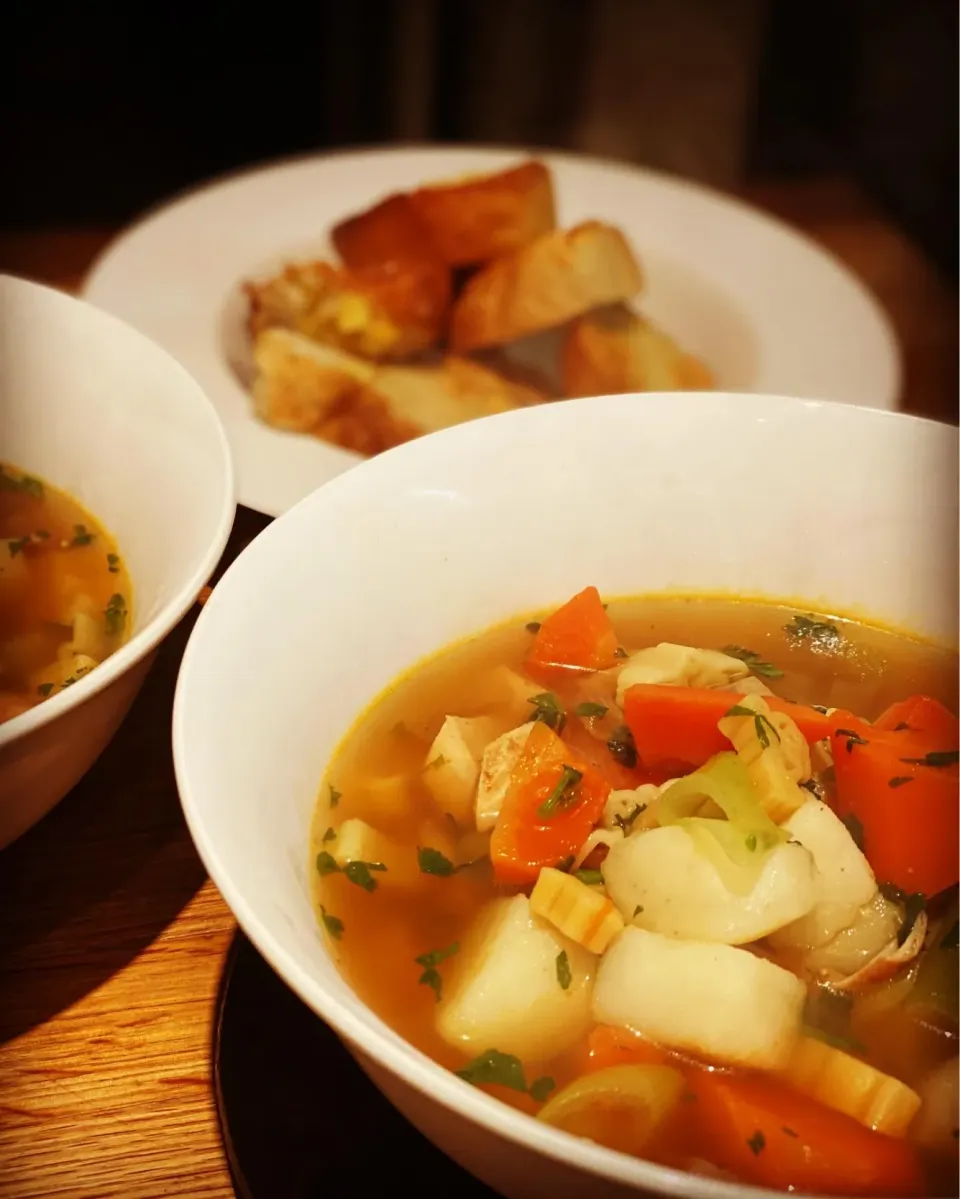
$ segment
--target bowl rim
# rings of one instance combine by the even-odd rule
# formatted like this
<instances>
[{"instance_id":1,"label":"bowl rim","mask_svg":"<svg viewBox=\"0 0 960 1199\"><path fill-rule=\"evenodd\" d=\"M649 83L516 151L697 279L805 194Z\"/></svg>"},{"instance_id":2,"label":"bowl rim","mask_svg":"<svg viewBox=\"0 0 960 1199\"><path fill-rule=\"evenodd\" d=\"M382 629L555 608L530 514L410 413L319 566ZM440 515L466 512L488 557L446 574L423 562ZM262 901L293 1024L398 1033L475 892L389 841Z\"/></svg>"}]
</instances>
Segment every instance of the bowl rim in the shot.
<instances>
[{"instance_id":1,"label":"bowl rim","mask_svg":"<svg viewBox=\"0 0 960 1199\"><path fill-rule=\"evenodd\" d=\"M230 577L243 559L268 552L273 539L283 536L282 525L300 519L312 507L321 512L332 499L349 499L352 490L398 470L412 480L418 460L443 455L446 443L464 438L464 424L415 440L364 461L312 492L277 518L231 563L197 620L183 655L174 698L172 732L175 776L187 825L201 860L245 935L288 987L341 1038L383 1066L404 1083L450 1111L511 1142L600 1178L645 1192L688 1199L782 1199L782 1191L701 1176L624 1154L543 1124L469 1084L435 1062L393 1031L357 996L363 1013L354 1013L315 979L294 955L280 947L232 877L206 828L187 762L188 723L186 717L191 678L207 630L223 605L232 602ZM777 408L783 411L821 411L847 420L890 423L950 431L949 423L907 413L789 396L711 391L707 392L636 393L555 401L550 409L601 403L612 409L638 401L690 406L732 402L756 416ZM468 425L510 422L520 426L537 420L538 407L487 416Z\"/></svg>"},{"instance_id":2,"label":"bowl rim","mask_svg":"<svg viewBox=\"0 0 960 1199\"><path fill-rule=\"evenodd\" d=\"M192 396L192 402L208 421L215 436L221 492L215 531L197 566L146 624L109 656L68 688L50 696L26 711L0 724L0 749L37 731L106 689L151 653L191 608L224 552L236 516L235 477L232 455L223 425L215 407L198 383L168 351L119 318L74 295L14 274L0 273L0 280L11 281L25 288L49 293L58 300L93 310L99 319L123 336L162 357ZM135 598L137 581L131 578ZM58 486L55 480L48 480L53 488Z\"/></svg>"}]
</instances>

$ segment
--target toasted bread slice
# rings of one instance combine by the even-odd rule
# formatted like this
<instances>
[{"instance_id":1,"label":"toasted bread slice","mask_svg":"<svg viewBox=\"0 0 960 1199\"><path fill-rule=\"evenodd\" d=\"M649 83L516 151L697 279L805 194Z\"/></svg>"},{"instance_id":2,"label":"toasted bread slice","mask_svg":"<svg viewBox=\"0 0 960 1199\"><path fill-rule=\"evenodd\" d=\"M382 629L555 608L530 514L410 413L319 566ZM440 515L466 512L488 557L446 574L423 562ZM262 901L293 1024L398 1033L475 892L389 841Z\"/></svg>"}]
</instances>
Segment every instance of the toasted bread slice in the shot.
<instances>
[{"instance_id":1,"label":"toasted bread slice","mask_svg":"<svg viewBox=\"0 0 960 1199\"><path fill-rule=\"evenodd\" d=\"M450 301L449 271L438 276L432 263L392 262L351 271L319 261L286 266L280 274L263 282L247 282L243 287L250 301L249 328L253 336L272 326L289 327L314 340L372 360L401 359L435 346L444 330Z\"/></svg>"},{"instance_id":2,"label":"toasted bread slice","mask_svg":"<svg viewBox=\"0 0 960 1199\"><path fill-rule=\"evenodd\" d=\"M549 233L515 253L490 262L469 280L453 308L450 329L450 349L459 352L499 345L564 324L592 308L632 298L642 288L641 272L629 244L619 230L605 223L590 221L568 230Z\"/></svg>"},{"instance_id":3,"label":"toasted bread slice","mask_svg":"<svg viewBox=\"0 0 960 1199\"><path fill-rule=\"evenodd\" d=\"M344 397L358 390L373 378L374 368L371 364L310 340L292 330L276 327L260 331L254 345L255 375L252 390L256 414L265 422L277 428L299 432L311 432Z\"/></svg>"},{"instance_id":4,"label":"toasted bread slice","mask_svg":"<svg viewBox=\"0 0 960 1199\"><path fill-rule=\"evenodd\" d=\"M407 194L394 194L366 210L336 225L331 232L331 239L345 266L352 269L361 269L393 262L433 263L444 274L450 273L448 267Z\"/></svg>"},{"instance_id":5,"label":"toasted bread slice","mask_svg":"<svg viewBox=\"0 0 960 1199\"><path fill-rule=\"evenodd\" d=\"M473 419L540 402L546 397L534 388L513 382L473 361L449 356L440 365L420 367L386 366L379 368L367 386L346 393L317 427L318 435L359 453L374 454L416 437Z\"/></svg>"},{"instance_id":6,"label":"toasted bread slice","mask_svg":"<svg viewBox=\"0 0 960 1199\"><path fill-rule=\"evenodd\" d=\"M411 204L446 262L454 266L482 263L518 249L555 228L555 206L551 173L543 163L531 159L509 169L491 174L473 175L456 180L425 185L410 194Z\"/></svg>"},{"instance_id":7,"label":"toasted bread slice","mask_svg":"<svg viewBox=\"0 0 960 1199\"><path fill-rule=\"evenodd\" d=\"M708 367L695 356L685 353L666 333L620 303L596 310L573 321L566 332L560 355L560 369L564 393L570 397L592 396L637 391L706 390L715 386L715 380Z\"/></svg>"}]
</instances>

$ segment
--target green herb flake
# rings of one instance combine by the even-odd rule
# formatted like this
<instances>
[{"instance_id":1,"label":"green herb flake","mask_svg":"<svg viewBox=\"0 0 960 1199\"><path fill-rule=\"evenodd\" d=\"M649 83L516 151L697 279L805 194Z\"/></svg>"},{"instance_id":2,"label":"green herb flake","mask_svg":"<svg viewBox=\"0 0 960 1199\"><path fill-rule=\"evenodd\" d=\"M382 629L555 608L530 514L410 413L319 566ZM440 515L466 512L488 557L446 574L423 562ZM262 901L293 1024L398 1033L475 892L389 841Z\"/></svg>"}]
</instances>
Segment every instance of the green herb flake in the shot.
<instances>
[{"instance_id":1,"label":"green herb flake","mask_svg":"<svg viewBox=\"0 0 960 1199\"><path fill-rule=\"evenodd\" d=\"M555 868L559 871L566 872L570 870L575 860L575 855L571 854L558 862Z\"/></svg>"},{"instance_id":2,"label":"green herb flake","mask_svg":"<svg viewBox=\"0 0 960 1199\"><path fill-rule=\"evenodd\" d=\"M544 818L550 818L559 810L570 807L576 801L579 784L583 777L582 772L568 765L563 764L561 775L552 791L545 801L539 805L538 814Z\"/></svg>"},{"instance_id":3,"label":"green herb flake","mask_svg":"<svg viewBox=\"0 0 960 1199\"><path fill-rule=\"evenodd\" d=\"M419 984L428 986L434 990L438 1003L442 996L442 978L437 969L438 965L459 951L459 942L454 941L451 945L441 949L429 951L416 957L414 961L424 969L418 980Z\"/></svg>"},{"instance_id":4,"label":"green herb flake","mask_svg":"<svg viewBox=\"0 0 960 1199\"><path fill-rule=\"evenodd\" d=\"M568 954L566 950L562 950L556 957L556 970L557 980L560 986L564 991L568 990L572 982L572 974L569 962Z\"/></svg>"},{"instance_id":5,"label":"green herb flake","mask_svg":"<svg viewBox=\"0 0 960 1199\"><path fill-rule=\"evenodd\" d=\"M750 852L755 852L757 847L757 838L755 834L749 834L745 840L746 849Z\"/></svg>"},{"instance_id":6,"label":"green herb flake","mask_svg":"<svg viewBox=\"0 0 960 1199\"><path fill-rule=\"evenodd\" d=\"M317 856L315 862L317 871L321 877L325 877L331 874L339 872L340 866L332 855L326 851L321 851Z\"/></svg>"},{"instance_id":7,"label":"green herb flake","mask_svg":"<svg viewBox=\"0 0 960 1199\"><path fill-rule=\"evenodd\" d=\"M960 759L960 750L950 750L948 751L935 751L928 753L921 758L905 758L899 759L906 764L930 767L940 769L947 768L958 763Z\"/></svg>"},{"instance_id":8,"label":"green herb flake","mask_svg":"<svg viewBox=\"0 0 960 1199\"><path fill-rule=\"evenodd\" d=\"M798 1138L798 1133L794 1130L787 1126L782 1126L782 1132L787 1136L795 1139Z\"/></svg>"},{"instance_id":9,"label":"green herb flake","mask_svg":"<svg viewBox=\"0 0 960 1199\"><path fill-rule=\"evenodd\" d=\"M635 906L633 913L633 918L640 914L644 911L644 906L639 904Z\"/></svg>"},{"instance_id":10,"label":"green herb flake","mask_svg":"<svg viewBox=\"0 0 960 1199\"><path fill-rule=\"evenodd\" d=\"M852 812L842 817L842 821L857 847L862 853L864 845L864 829L861 821Z\"/></svg>"},{"instance_id":11,"label":"green herb flake","mask_svg":"<svg viewBox=\"0 0 960 1199\"><path fill-rule=\"evenodd\" d=\"M583 719L601 718L607 714L608 707L600 703L588 701L578 704L574 711L575 715Z\"/></svg>"},{"instance_id":12,"label":"green herb flake","mask_svg":"<svg viewBox=\"0 0 960 1199\"><path fill-rule=\"evenodd\" d=\"M728 645L723 647L722 652L743 662L754 675L769 678L779 678L783 676L784 672L772 664L761 660L760 656L756 651L735 645Z\"/></svg>"},{"instance_id":13,"label":"green herb flake","mask_svg":"<svg viewBox=\"0 0 960 1199\"><path fill-rule=\"evenodd\" d=\"M418 847L418 862L421 873L427 874L439 877L448 877L456 873L456 867L441 851L430 847Z\"/></svg>"},{"instance_id":14,"label":"green herb flake","mask_svg":"<svg viewBox=\"0 0 960 1199\"><path fill-rule=\"evenodd\" d=\"M342 873L350 882L368 892L374 892L378 886L372 872L386 872L386 866L379 862L367 862L359 860L354 860L346 863L342 868Z\"/></svg>"},{"instance_id":15,"label":"green herb flake","mask_svg":"<svg viewBox=\"0 0 960 1199\"><path fill-rule=\"evenodd\" d=\"M37 529L33 534L33 539L37 541L45 541L49 539L51 535L49 531L45 529Z\"/></svg>"},{"instance_id":16,"label":"green herb flake","mask_svg":"<svg viewBox=\"0 0 960 1199\"><path fill-rule=\"evenodd\" d=\"M889 779L888 784L889 787L895 789L911 783L916 780L911 776L895 776Z\"/></svg>"},{"instance_id":17,"label":"green herb flake","mask_svg":"<svg viewBox=\"0 0 960 1199\"><path fill-rule=\"evenodd\" d=\"M44 494L44 486L40 480L32 476L25 474L17 476L11 474L0 466L0 490L21 492L38 499L42 498Z\"/></svg>"},{"instance_id":18,"label":"green herb flake","mask_svg":"<svg viewBox=\"0 0 960 1199\"><path fill-rule=\"evenodd\" d=\"M335 916L328 913L325 907L321 906L321 915L324 926L327 932L333 939L338 940L342 937L344 930L344 925L342 920Z\"/></svg>"},{"instance_id":19,"label":"green herb flake","mask_svg":"<svg viewBox=\"0 0 960 1199\"><path fill-rule=\"evenodd\" d=\"M330 842L336 839L337 833L333 827L328 827L323 836L322 841L324 843Z\"/></svg>"},{"instance_id":20,"label":"green herb flake","mask_svg":"<svg viewBox=\"0 0 960 1199\"><path fill-rule=\"evenodd\" d=\"M911 730L909 724L905 721L900 721L894 727L893 732L907 731Z\"/></svg>"},{"instance_id":21,"label":"green herb flake","mask_svg":"<svg viewBox=\"0 0 960 1199\"><path fill-rule=\"evenodd\" d=\"M735 704L725 712L725 717L736 716L754 718L757 714L752 709L740 704Z\"/></svg>"},{"instance_id":22,"label":"green herb flake","mask_svg":"<svg viewBox=\"0 0 960 1199\"><path fill-rule=\"evenodd\" d=\"M119 573L121 566L121 560L119 555L115 553L108 553L106 556L108 571L110 573Z\"/></svg>"},{"instance_id":23,"label":"green herb flake","mask_svg":"<svg viewBox=\"0 0 960 1199\"><path fill-rule=\"evenodd\" d=\"M603 885L603 877L600 869L580 869L575 872L574 877L583 883L588 886L594 886Z\"/></svg>"},{"instance_id":24,"label":"green herb flake","mask_svg":"<svg viewBox=\"0 0 960 1199\"><path fill-rule=\"evenodd\" d=\"M773 734L775 739L779 742L780 738L779 732L769 719L769 718L760 713L754 714L754 725L757 738L762 748L767 749L770 745L770 738L767 730L769 729Z\"/></svg>"},{"instance_id":25,"label":"green herb flake","mask_svg":"<svg viewBox=\"0 0 960 1199\"><path fill-rule=\"evenodd\" d=\"M633 807L625 816L619 813L614 814L613 819L614 825L621 829L625 837L629 834L635 821L647 809L647 804L643 803L637 803Z\"/></svg>"},{"instance_id":26,"label":"green herb flake","mask_svg":"<svg viewBox=\"0 0 960 1199\"><path fill-rule=\"evenodd\" d=\"M535 1102L542 1103L550 1092L554 1090L556 1085L554 1079L548 1076L541 1076L532 1082L529 1089L529 1093L531 1097Z\"/></svg>"},{"instance_id":27,"label":"green herb flake","mask_svg":"<svg viewBox=\"0 0 960 1199\"><path fill-rule=\"evenodd\" d=\"M611 735L607 742L607 747L612 757L621 765L628 769L632 769L637 766L638 757L633 735L627 725L620 725Z\"/></svg>"},{"instance_id":28,"label":"green herb flake","mask_svg":"<svg viewBox=\"0 0 960 1199\"><path fill-rule=\"evenodd\" d=\"M817 653L838 653L844 646L847 640L834 624L807 616L797 615L783 628L789 638L795 645L806 644Z\"/></svg>"},{"instance_id":29,"label":"green herb flake","mask_svg":"<svg viewBox=\"0 0 960 1199\"><path fill-rule=\"evenodd\" d=\"M95 534L91 532L82 524L74 524L74 534L68 545L72 547L79 547L91 544L95 538Z\"/></svg>"},{"instance_id":30,"label":"green herb flake","mask_svg":"<svg viewBox=\"0 0 960 1199\"><path fill-rule=\"evenodd\" d=\"M853 746L856 745L864 746L870 743L859 735L856 731L840 728L835 729L835 736L847 738L846 745L846 750L848 753L852 752Z\"/></svg>"},{"instance_id":31,"label":"green herb flake","mask_svg":"<svg viewBox=\"0 0 960 1199\"><path fill-rule=\"evenodd\" d=\"M523 1064L516 1056L502 1053L495 1048L491 1048L482 1053L462 1068L456 1071L457 1076L475 1086L490 1085L500 1085L525 1094L528 1090L525 1078Z\"/></svg>"},{"instance_id":32,"label":"green herb flake","mask_svg":"<svg viewBox=\"0 0 960 1199\"><path fill-rule=\"evenodd\" d=\"M37 693L43 697L49 696L55 685L51 682L45 682L37 686Z\"/></svg>"},{"instance_id":33,"label":"green herb flake","mask_svg":"<svg viewBox=\"0 0 960 1199\"><path fill-rule=\"evenodd\" d=\"M541 622L533 620L525 624L526 631L532 634L538 633L541 627Z\"/></svg>"},{"instance_id":34,"label":"green herb flake","mask_svg":"<svg viewBox=\"0 0 960 1199\"><path fill-rule=\"evenodd\" d=\"M342 796L342 793L331 784L328 784L329 792L329 804L330 808L335 808L337 807Z\"/></svg>"},{"instance_id":35,"label":"green herb flake","mask_svg":"<svg viewBox=\"0 0 960 1199\"><path fill-rule=\"evenodd\" d=\"M626 649L622 647L618 646L614 652L614 656L618 659L627 659L629 655Z\"/></svg>"},{"instance_id":36,"label":"green herb flake","mask_svg":"<svg viewBox=\"0 0 960 1199\"><path fill-rule=\"evenodd\" d=\"M747 1144L756 1157L766 1148L766 1139L762 1131L758 1129L753 1134L747 1141Z\"/></svg>"},{"instance_id":37,"label":"green herb flake","mask_svg":"<svg viewBox=\"0 0 960 1199\"><path fill-rule=\"evenodd\" d=\"M552 692L544 692L532 696L527 702L533 706L534 710L533 715L528 718L528 722L542 722L559 734L563 731L566 723L566 714L560 704L558 697Z\"/></svg>"},{"instance_id":38,"label":"green herb flake","mask_svg":"<svg viewBox=\"0 0 960 1199\"><path fill-rule=\"evenodd\" d=\"M446 765L447 761L446 757L442 754L438 754L435 758L428 762L425 767L426 770L436 770Z\"/></svg>"},{"instance_id":39,"label":"green herb flake","mask_svg":"<svg viewBox=\"0 0 960 1199\"><path fill-rule=\"evenodd\" d=\"M107 633L111 636L118 636L122 634L125 626L127 615L127 610L124 598L121 594L115 593L109 600L104 613Z\"/></svg>"}]
</instances>

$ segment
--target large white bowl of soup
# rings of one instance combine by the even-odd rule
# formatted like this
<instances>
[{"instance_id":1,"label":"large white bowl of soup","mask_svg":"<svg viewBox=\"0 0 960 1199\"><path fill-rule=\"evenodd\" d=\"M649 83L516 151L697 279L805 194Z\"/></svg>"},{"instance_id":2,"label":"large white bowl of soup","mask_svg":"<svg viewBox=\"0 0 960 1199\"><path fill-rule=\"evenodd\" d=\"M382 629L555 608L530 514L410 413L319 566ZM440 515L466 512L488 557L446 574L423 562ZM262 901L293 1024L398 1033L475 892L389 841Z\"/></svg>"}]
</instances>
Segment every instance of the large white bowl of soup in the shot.
<instances>
[{"instance_id":1,"label":"large white bowl of soup","mask_svg":"<svg viewBox=\"0 0 960 1199\"><path fill-rule=\"evenodd\" d=\"M12 277L0 276L0 848L44 816L87 771L117 730L144 679L159 643L189 608L217 562L230 531L234 509L231 461L217 416L198 386L168 354L116 319L59 292Z\"/></svg>"},{"instance_id":2,"label":"large white bowl of soup","mask_svg":"<svg viewBox=\"0 0 960 1199\"><path fill-rule=\"evenodd\" d=\"M332 482L275 522L227 572L201 616L185 654L173 715L176 773L189 825L209 872L255 945L294 991L336 1030L381 1091L440 1148L509 1199L657 1194L724 1197L754 1192L915 1195L948 1193L957 1179L957 446L955 430L906 416L765 396L673 394L574 400L477 422L400 448Z\"/></svg>"}]
</instances>

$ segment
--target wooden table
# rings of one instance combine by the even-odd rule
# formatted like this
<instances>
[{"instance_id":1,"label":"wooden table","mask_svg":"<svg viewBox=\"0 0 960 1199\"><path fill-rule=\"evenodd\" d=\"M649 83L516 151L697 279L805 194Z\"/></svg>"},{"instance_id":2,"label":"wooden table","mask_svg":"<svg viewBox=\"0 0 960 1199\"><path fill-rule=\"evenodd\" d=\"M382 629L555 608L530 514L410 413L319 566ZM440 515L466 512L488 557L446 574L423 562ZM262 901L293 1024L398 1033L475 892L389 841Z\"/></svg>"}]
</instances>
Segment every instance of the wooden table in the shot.
<instances>
[{"instance_id":1,"label":"wooden table","mask_svg":"<svg viewBox=\"0 0 960 1199\"><path fill-rule=\"evenodd\" d=\"M126 724L91 773L50 816L0 858L0 1197L150 1199L155 1196L229 1197L233 1192L218 1134L211 1084L211 1019L223 960L236 924L204 872L184 826L174 784L169 739L170 708L178 664L193 621L189 616L169 638ZM957 409L957 296L916 249L849 182L831 181L751 188L748 198L803 229L842 259L881 300L899 335L906 358L905 408L955 422ZM77 288L93 256L108 242L113 230L86 230L0 233L0 268L69 289ZM241 508L224 564L268 523L265 518Z\"/></svg>"}]
</instances>

